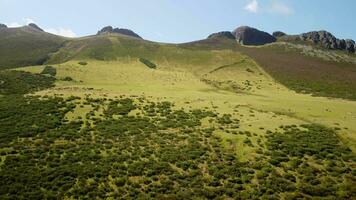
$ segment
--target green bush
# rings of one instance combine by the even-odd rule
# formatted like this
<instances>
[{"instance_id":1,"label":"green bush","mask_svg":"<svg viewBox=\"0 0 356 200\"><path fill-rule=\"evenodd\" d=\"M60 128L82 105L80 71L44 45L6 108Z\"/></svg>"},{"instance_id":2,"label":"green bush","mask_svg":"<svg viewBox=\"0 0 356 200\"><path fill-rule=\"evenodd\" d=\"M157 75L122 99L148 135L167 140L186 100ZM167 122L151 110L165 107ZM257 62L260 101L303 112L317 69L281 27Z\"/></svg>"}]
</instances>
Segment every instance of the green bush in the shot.
<instances>
[{"instance_id":1,"label":"green bush","mask_svg":"<svg viewBox=\"0 0 356 200\"><path fill-rule=\"evenodd\" d=\"M41 73L41 74L45 74L53 76L56 76L57 72L56 68L55 68L51 66L45 66L45 67Z\"/></svg>"},{"instance_id":2,"label":"green bush","mask_svg":"<svg viewBox=\"0 0 356 200\"><path fill-rule=\"evenodd\" d=\"M54 84L55 78L42 75L38 74L33 74L28 72L16 71L0 71L0 94L24 94L41 90L49 88L54 86Z\"/></svg>"},{"instance_id":3,"label":"green bush","mask_svg":"<svg viewBox=\"0 0 356 200\"><path fill-rule=\"evenodd\" d=\"M156 69L157 68L156 64L155 64L148 60L144 58L140 58L139 61L144 64L148 67L152 69Z\"/></svg>"},{"instance_id":4,"label":"green bush","mask_svg":"<svg viewBox=\"0 0 356 200\"><path fill-rule=\"evenodd\" d=\"M79 62L78 63L78 64L84 66L88 64L87 62L83 61Z\"/></svg>"}]
</instances>

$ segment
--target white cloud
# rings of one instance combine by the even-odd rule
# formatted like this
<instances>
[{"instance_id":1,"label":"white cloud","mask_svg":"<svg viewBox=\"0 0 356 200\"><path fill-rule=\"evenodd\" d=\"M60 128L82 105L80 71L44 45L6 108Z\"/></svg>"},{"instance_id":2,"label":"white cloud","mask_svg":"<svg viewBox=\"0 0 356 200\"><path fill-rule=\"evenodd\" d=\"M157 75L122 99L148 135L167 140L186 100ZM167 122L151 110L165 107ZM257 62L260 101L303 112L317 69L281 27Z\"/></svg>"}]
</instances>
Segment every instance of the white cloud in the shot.
<instances>
[{"instance_id":1,"label":"white cloud","mask_svg":"<svg viewBox=\"0 0 356 200\"><path fill-rule=\"evenodd\" d=\"M20 22L16 22L6 23L7 26L12 28L17 27L19 27L27 25L31 23L35 23L35 21L33 19L29 18L23 18Z\"/></svg>"},{"instance_id":2,"label":"white cloud","mask_svg":"<svg viewBox=\"0 0 356 200\"><path fill-rule=\"evenodd\" d=\"M35 23L35 21L33 19L29 18L24 18L23 20L25 23L27 25L31 23Z\"/></svg>"},{"instance_id":3,"label":"white cloud","mask_svg":"<svg viewBox=\"0 0 356 200\"><path fill-rule=\"evenodd\" d=\"M78 36L70 29L64 28L48 28L43 30L49 33L52 33L53 34L62 36L67 37L74 37Z\"/></svg>"},{"instance_id":4,"label":"white cloud","mask_svg":"<svg viewBox=\"0 0 356 200\"><path fill-rule=\"evenodd\" d=\"M11 28L18 27L22 26L23 25L16 22L11 22L13 23L5 23L7 26Z\"/></svg>"},{"instance_id":5,"label":"white cloud","mask_svg":"<svg viewBox=\"0 0 356 200\"><path fill-rule=\"evenodd\" d=\"M44 28L44 31L50 33L57 35L63 36L66 37L77 37L77 35L70 29L60 27L58 28ZM19 22L5 23L7 26L11 28L24 26L29 24L31 23L35 23L35 20L31 18L24 18Z\"/></svg>"},{"instance_id":6,"label":"white cloud","mask_svg":"<svg viewBox=\"0 0 356 200\"><path fill-rule=\"evenodd\" d=\"M257 13L258 11L258 4L257 0L253 0L247 4L244 8L246 10L253 13Z\"/></svg>"},{"instance_id":7,"label":"white cloud","mask_svg":"<svg viewBox=\"0 0 356 200\"><path fill-rule=\"evenodd\" d=\"M271 6L269 11L271 12L269 13L284 15L290 15L294 14L294 10L290 7L280 2L274 2Z\"/></svg>"}]
</instances>

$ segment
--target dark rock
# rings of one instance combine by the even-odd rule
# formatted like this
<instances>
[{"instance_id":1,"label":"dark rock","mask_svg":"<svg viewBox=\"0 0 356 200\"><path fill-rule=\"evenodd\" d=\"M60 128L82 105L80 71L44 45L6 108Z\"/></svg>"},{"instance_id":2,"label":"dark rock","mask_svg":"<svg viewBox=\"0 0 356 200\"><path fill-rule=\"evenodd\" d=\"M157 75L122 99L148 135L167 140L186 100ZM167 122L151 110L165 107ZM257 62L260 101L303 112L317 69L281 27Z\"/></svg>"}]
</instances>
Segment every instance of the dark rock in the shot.
<instances>
[{"instance_id":1,"label":"dark rock","mask_svg":"<svg viewBox=\"0 0 356 200\"><path fill-rule=\"evenodd\" d=\"M33 23L29 23L31 24L28 24L28 26L40 31L42 31L44 30L40 28L40 27Z\"/></svg>"},{"instance_id":2,"label":"dark rock","mask_svg":"<svg viewBox=\"0 0 356 200\"><path fill-rule=\"evenodd\" d=\"M338 48L339 49L343 49L341 50L346 49L346 43L344 39L337 39L336 43Z\"/></svg>"},{"instance_id":3,"label":"dark rock","mask_svg":"<svg viewBox=\"0 0 356 200\"><path fill-rule=\"evenodd\" d=\"M0 28L6 28L8 27L4 24L1 24L0 22Z\"/></svg>"},{"instance_id":4,"label":"dark rock","mask_svg":"<svg viewBox=\"0 0 356 200\"><path fill-rule=\"evenodd\" d=\"M336 38L335 36L330 33L326 31L311 31L313 32L304 33L300 35L300 39L304 41L308 41L321 46L328 49L334 49L345 50L349 52L350 53L354 53L355 51L355 42L352 40L345 40Z\"/></svg>"},{"instance_id":5,"label":"dark rock","mask_svg":"<svg viewBox=\"0 0 356 200\"><path fill-rule=\"evenodd\" d=\"M236 39L235 37L231 32L227 31L224 31L220 32L214 33L208 36L208 38L225 38L232 39Z\"/></svg>"},{"instance_id":6,"label":"dark rock","mask_svg":"<svg viewBox=\"0 0 356 200\"><path fill-rule=\"evenodd\" d=\"M108 33L112 33L113 31L113 27L111 26L107 26L103 28L96 34Z\"/></svg>"},{"instance_id":7,"label":"dark rock","mask_svg":"<svg viewBox=\"0 0 356 200\"><path fill-rule=\"evenodd\" d=\"M114 28L111 26L107 26L103 28L99 31L98 31L97 35L111 33L117 33L133 37L143 39L140 36L131 30L127 29L118 28Z\"/></svg>"},{"instance_id":8,"label":"dark rock","mask_svg":"<svg viewBox=\"0 0 356 200\"><path fill-rule=\"evenodd\" d=\"M272 35L277 38L277 37L281 37L287 35L286 33L280 31L276 31L275 33L274 31Z\"/></svg>"},{"instance_id":9,"label":"dark rock","mask_svg":"<svg viewBox=\"0 0 356 200\"><path fill-rule=\"evenodd\" d=\"M276 40L277 39L268 33L246 26L243 26L238 28L233 31L233 34L238 42L244 45L262 45L275 42Z\"/></svg>"},{"instance_id":10,"label":"dark rock","mask_svg":"<svg viewBox=\"0 0 356 200\"><path fill-rule=\"evenodd\" d=\"M341 48L343 42L338 40L335 36L330 33L326 31L311 31L313 32L304 33L300 35L300 38L304 41L309 41L315 43L313 44L318 44L322 46L323 47L330 49L340 49L340 46Z\"/></svg>"},{"instance_id":11,"label":"dark rock","mask_svg":"<svg viewBox=\"0 0 356 200\"><path fill-rule=\"evenodd\" d=\"M355 41L350 39L346 39L348 40L345 40L346 48L344 49L350 53L355 53Z\"/></svg>"}]
</instances>

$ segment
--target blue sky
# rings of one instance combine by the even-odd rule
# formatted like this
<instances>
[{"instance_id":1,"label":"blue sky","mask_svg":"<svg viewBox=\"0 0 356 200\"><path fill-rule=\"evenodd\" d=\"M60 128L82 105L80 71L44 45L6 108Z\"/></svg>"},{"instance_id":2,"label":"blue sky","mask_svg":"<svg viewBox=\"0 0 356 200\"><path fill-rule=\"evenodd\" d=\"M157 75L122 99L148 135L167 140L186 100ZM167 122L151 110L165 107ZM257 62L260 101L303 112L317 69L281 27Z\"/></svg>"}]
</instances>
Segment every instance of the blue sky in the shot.
<instances>
[{"instance_id":1,"label":"blue sky","mask_svg":"<svg viewBox=\"0 0 356 200\"><path fill-rule=\"evenodd\" d=\"M350 0L237 0L109 0L0 0L0 23L4 23L10 26L20 26L30 22L34 22L47 31L58 34L69 36L82 36L94 34L103 26L110 25L116 27L132 29L146 39L155 41L176 43L196 40L205 38L211 33L226 30L232 30L241 25L249 25L271 33L276 30L280 30L290 34L294 34L314 30L328 30L338 37L356 39L356 0Z\"/></svg>"}]
</instances>

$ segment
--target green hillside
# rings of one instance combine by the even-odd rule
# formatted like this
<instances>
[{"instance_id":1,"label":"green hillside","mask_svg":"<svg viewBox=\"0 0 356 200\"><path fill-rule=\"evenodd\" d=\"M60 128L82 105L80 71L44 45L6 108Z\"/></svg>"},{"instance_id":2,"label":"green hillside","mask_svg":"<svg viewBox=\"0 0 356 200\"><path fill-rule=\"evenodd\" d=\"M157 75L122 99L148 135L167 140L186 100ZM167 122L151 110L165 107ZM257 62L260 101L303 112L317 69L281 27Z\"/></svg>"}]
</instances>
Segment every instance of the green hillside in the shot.
<instances>
[{"instance_id":1,"label":"green hillside","mask_svg":"<svg viewBox=\"0 0 356 200\"><path fill-rule=\"evenodd\" d=\"M22 66L37 65L42 64L49 58L50 54L57 51L63 44L67 39L38 30L29 26L23 26L25 27L13 28L4 28L0 29L0 69L5 69L17 67Z\"/></svg>"},{"instance_id":2,"label":"green hillside","mask_svg":"<svg viewBox=\"0 0 356 200\"><path fill-rule=\"evenodd\" d=\"M320 96L342 98L356 100L356 55L349 54L341 51L320 49L302 44L298 44L281 42L259 47L251 47L239 45L230 40L223 40L221 42L208 39L191 43L180 45L184 48L191 49L230 49L245 54L254 60L276 80L294 91Z\"/></svg>"},{"instance_id":3,"label":"green hillside","mask_svg":"<svg viewBox=\"0 0 356 200\"><path fill-rule=\"evenodd\" d=\"M356 102L348 99L355 99L353 57L343 53L311 50L303 51L298 47L283 42L256 47L238 45L235 40L222 37L181 44L163 44L134 38L118 34L105 34L67 40L60 48L54 49L44 63L4 70L0 72L0 199L343 199L348 200L356 196L355 186L356 140Z\"/></svg>"}]
</instances>

